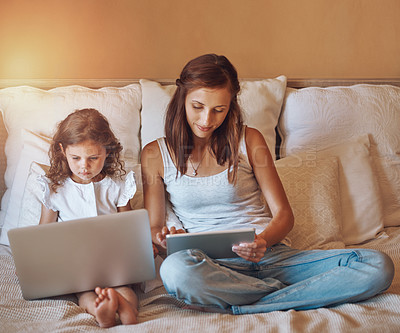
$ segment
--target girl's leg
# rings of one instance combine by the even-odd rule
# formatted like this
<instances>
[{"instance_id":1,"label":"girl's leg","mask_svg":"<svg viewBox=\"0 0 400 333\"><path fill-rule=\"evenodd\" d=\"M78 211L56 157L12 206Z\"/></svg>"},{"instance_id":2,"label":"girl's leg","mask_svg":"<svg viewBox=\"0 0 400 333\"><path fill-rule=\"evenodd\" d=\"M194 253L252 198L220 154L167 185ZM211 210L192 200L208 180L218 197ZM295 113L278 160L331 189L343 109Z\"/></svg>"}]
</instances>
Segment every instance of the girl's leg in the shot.
<instances>
[{"instance_id":1,"label":"girl's leg","mask_svg":"<svg viewBox=\"0 0 400 333\"><path fill-rule=\"evenodd\" d=\"M119 300L119 304L118 313L122 324L127 325L133 324L137 323L138 309L138 301L137 296L133 289L127 286L123 286L115 288L119 295L120 295Z\"/></svg>"},{"instance_id":2,"label":"girl's leg","mask_svg":"<svg viewBox=\"0 0 400 333\"><path fill-rule=\"evenodd\" d=\"M103 299L101 306L99 307L98 295L92 291L82 292L77 294L79 306L86 310L90 314L94 316L101 327L110 327L116 325L115 317L117 312L118 306L118 301L116 297Z\"/></svg>"},{"instance_id":3,"label":"girl's leg","mask_svg":"<svg viewBox=\"0 0 400 333\"><path fill-rule=\"evenodd\" d=\"M83 292L77 294L80 306L95 317L101 328L102 327L111 327L116 325L116 314L118 313L121 323L127 325L137 323L138 307L138 301L135 292L130 287L124 286L123 287L111 288L103 288L97 287L94 292Z\"/></svg>"},{"instance_id":4,"label":"girl's leg","mask_svg":"<svg viewBox=\"0 0 400 333\"><path fill-rule=\"evenodd\" d=\"M393 264L389 257L379 252L371 250L298 251L282 245L274 247L268 251L260 263L254 264L242 259L211 260L203 252L196 250L182 251L167 257L160 270L167 291L189 304L200 306L212 306L231 310L235 314L246 313L267 312L277 310L315 308L350 301L358 301L372 296L388 288L393 277Z\"/></svg>"}]
</instances>

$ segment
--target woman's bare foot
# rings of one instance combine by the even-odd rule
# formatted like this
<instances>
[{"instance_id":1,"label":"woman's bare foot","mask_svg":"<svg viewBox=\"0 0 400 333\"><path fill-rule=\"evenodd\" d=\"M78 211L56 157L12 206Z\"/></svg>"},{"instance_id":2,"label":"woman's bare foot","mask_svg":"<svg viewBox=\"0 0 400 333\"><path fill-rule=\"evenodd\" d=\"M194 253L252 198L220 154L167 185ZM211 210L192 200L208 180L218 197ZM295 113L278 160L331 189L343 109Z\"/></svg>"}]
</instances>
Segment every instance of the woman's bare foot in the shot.
<instances>
[{"instance_id":1,"label":"woman's bare foot","mask_svg":"<svg viewBox=\"0 0 400 333\"><path fill-rule=\"evenodd\" d=\"M104 288L96 287L95 292L97 295L95 302L95 315L96 319L100 326L104 328L111 327L116 325L116 315L119 305L119 295L114 289L110 288Z\"/></svg>"}]
</instances>

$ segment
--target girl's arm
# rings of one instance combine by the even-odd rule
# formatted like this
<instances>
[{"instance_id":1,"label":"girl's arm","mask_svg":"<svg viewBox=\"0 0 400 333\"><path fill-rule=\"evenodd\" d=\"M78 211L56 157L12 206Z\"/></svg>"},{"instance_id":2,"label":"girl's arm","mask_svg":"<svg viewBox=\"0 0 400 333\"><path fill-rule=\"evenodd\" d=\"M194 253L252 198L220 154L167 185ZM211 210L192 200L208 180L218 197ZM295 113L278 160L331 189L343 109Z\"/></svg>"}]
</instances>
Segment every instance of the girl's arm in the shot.
<instances>
[{"instance_id":1,"label":"girl's arm","mask_svg":"<svg viewBox=\"0 0 400 333\"><path fill-rule=\"evenodd\" d=\"M121 207L117 207L117 212L121 212L128 211L132 210L130 204L129 200L127 204L127 205Z\"/></svg>"},{"instance_id":2,"label":"girl's arm","mask_svg":"<svg viewBox=\"0 0 400 333\"><path fill-rule=\"evenodd\" d=\"M144 206L147 210L149 215L152 237L153 242L158 245L160 245L165 249L165 236L167 232L165 225L165 192L163 178L163 163L161 153L157 142L153 141L144 147L141 156L142 180L143 184Z\"/></svg>"},{"instance_id":3,"label":"girl's arm","mask_svg":"<svg viewBox=\"0 0 400 333\"><path fill-rule=\"evenodd\" d=\"M44 224L54 222L56 222L58 217L58 211L54 211L48 208L42 204L41 211L41 215L40 219L39 224Z\"/></svg>"},{"instance_id":4,"label":"girl's arm","mask_svg":"<svg viewBox=\"0 0 400 333\"><path fill-rule=\"evenodd\" d=\"M281 241L292 230L294 223L294 217L283 187L277 172L271 155L263 136L258 130L246 127L246 145L249 161L253 169L257 181L266 200L272 214L272 219L263 231L257 235L255 242L251 243L243 244L243 246L235 246L235 251L244 258L251 261L258 262L264 254L267 248Z\"/></svg>"}]
</instances>

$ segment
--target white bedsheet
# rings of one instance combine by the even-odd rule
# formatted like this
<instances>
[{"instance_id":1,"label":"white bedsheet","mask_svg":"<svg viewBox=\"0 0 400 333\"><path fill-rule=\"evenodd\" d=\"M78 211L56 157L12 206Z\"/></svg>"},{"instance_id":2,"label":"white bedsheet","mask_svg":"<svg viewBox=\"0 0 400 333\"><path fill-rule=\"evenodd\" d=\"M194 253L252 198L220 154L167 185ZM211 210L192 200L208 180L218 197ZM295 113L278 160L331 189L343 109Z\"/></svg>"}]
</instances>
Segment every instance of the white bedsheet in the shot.
<instances>
[{"instance_id":1,"label":"white bedsheet","mask_svg":"<svg viewBox=\"0 0 400 333\"><path fill-rule=\"evenodd\" d=\"M118 326L107 330L115 332L272 332L400 332L400 226L385 229L385 234L378 239L360 246L374 248L384 251L393 258L396 268L395 280L388 291L369 300L355 304L345 304L331 308L303 311L281 311L264 314L244 315L237 316L233 315L197 312L180 308L183 304L168 295L162 287L145 294L137 290L140 304L138 325ZM22 297L9 247L0 246L0 332L87 332L105 330L98 327L93 317L76 305L76 300L74 296L66 296L36 301L25 301Z\"/></svg>"}]
</instances>

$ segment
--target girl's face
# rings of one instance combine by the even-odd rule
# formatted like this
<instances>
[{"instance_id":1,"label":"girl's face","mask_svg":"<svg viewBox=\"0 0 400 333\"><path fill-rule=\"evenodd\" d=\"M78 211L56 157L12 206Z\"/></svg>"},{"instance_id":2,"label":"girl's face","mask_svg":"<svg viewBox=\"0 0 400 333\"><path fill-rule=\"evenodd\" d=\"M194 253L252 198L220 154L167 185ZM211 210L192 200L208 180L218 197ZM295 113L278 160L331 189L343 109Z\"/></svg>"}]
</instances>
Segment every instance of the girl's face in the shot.
<instances>
[{"instance_id":1,"label":"girl's face","mask_svg":"<svg viewBox=\"0 0 400 333\"><path fill-rule=\"evenodd\" d=\"M187 94L185 102L186 116L187 121L194 135L199 138L205 139L209 139L214 131L222 124L230 108L231 94L228 88L199 88L191 91Z\"/></svg>"},{"instance_id":2,"label":"girl's face","mask_svg":"<svg viewBox=\"0 0 400 333\"><path fill-rule=\"evenodd\" d=\"M101 173L107 156L105 148L94 141L88 140L80 143L67 146L65 150L61 147L66 157L70 169L72 173L71 177L76 183L87 184L93 181L96 181L96 177Z\"/></svg>"}]
</instances>

